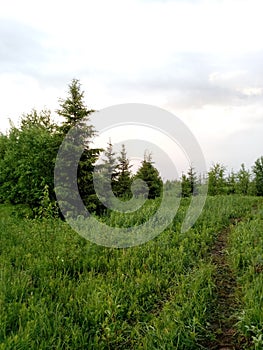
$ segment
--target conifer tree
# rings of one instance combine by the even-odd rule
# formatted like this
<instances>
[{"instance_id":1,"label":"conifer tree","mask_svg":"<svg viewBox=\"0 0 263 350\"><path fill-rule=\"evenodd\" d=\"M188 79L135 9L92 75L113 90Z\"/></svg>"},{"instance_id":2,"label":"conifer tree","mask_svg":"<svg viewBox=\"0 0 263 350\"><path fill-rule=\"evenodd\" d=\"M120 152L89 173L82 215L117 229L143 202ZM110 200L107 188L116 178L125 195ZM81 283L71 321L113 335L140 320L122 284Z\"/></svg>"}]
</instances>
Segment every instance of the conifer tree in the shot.
<instances>
[{"instance_id":1,"label":"conifer tree","mask_svg":"<svg viewBox=\"0 0 263 350\"><path fill-rule=\"evenodd\" d=\"M144 159L141 164L141 166L138 170L135 176L135 179L141 179L147 184L149 192L148 193L148 197L149 199L153 199L161 196L162 192L163 183L159 173L157 169L153 166L153 163L151 153L149 153L145 152ZM135 192L140 193L140 189L138 187Z\"/></svg>"},{"instance_id":2,"label":"conifer tree","mask_svg":"<svg viewBox=\"0 0 263 350\"><path fill-rule=\"evenodd\" d=\"M248 170L247 171L243 162L241 165L241 168L237 174L237 189L238 193L245 195L246 195L249 193L250 181L251 174L250 173Z\"/></svg>"},{"instance_id":3,"label":"conifer tree","mask_svg":"<svg viewBox=\"0 0 263 350\"><path fill-rule=\"evenodd\" d=\"M222 164L217 163L213 165L208 173L208 194L211 195L215 195L224 194L226 185L225 177L225 168Z\"/></svg>"},{"instance_id":4,"label":"conifer tree","mask_svg":"<svg viewBox=\"0 0 263 350\"><path fill-rule=\"evenodd\" d=\"M115 158L116 153L113 150L113 145L111 141L111 139L109 139L108 145L104 153L105 158L103 160L103 166L102 164L103 170L111 180L113 186L113 182L117 181L116 180L117 175L117 165L116 156Z\"/></svg>"},{"instance_id":5,"label":"conifer tree","mask_svg":"<svg viewBox=\"0 0 263 350\"><path fill-rule=\"evenodd\" d=\"M68 95L66 99L59 99L60 107L56 112L65 119L59 129L64 145L63 152L63 164L60 165L61 177L63 184L62 188L56 190L62 194L65 204L64 210L73 213L79 210L76 208L78 200L72 194L76 192L74 184L76 180L72 171L74 168L76 154L82 154L78 164L77 181L79 192L82 199L87 208L94 211L96 207L96 197L93 185L93 172L96 160L97 160L101 149L91 149L90 144L96 133L93 126L90 123L90 114L95 110L88 109L84 102L84 93L81 89L80 83L78 79L73 79L69 85ZM67 135L66 139L63 138Z\"/></svg>"},{"instance_id":6,"label":"conifer tree","mask_svg":"<svg viewBox=\"0 0 263 350\"><path fill-rule=\"evenodd\" d=\"M237 190L237 181L236 183L237 177L233 170L232 170L230 174L228 176L226 180L227 188L227 194L235 194Z\"/></svg>"},{"instance_id":7,"label":"conifer tree","mask_svg":"<svg viewBox=\"0 0 263 350\"><path fill-rule=\"evenodd\" d=\"M128 199L131 198L132 194L131 189L131 166L127 157L127 154L124 143L123 145L122 143L122 147L120 155L118 158L117 171L118 171L117 176L117 181L115 191L117 196L124 199Z\"/></svg>"},{"instance_id":8,"label":"conifer tree","mask_svg":"<svg viewBox=\"0 0 263 350\"><path fill-rule=\"evenodd\" d=\"M182 188L181 189L181 196L184 197L190 197L191 193L191 185L189 180L187 176L188 175L182 174L181 183Z\"/></svg>"},{"instance_id":9,"label":"conifer tree","mask_svg":"<svg viewBox=\"0 0 263 350\"><path fill-rule=\"evenodd\" d=\"M78 131L85 137L85 141L89 142L96 133L92 125L88 125L90 115L95 111L87 108L84 101L84 91L81 91L81 85L78 79L72 79L72 80L68 87L68 97L65 99L60 98L59 101L60 109L56 110L58 115L64 118L60 130L63 135L66 135L71 128L78 125Z\"/></svg>"},{"instance_id":10,"label":"conifer tree","mask_svg":"<svg viewBox=\"0 0 263 350\"><path fill-rule=\"evenodd\" d=\"M110 138L108 144L108 145L104 153L104 157L101 164L97 165L95 170L96 174L95 178L96 190L97 195L99 195L96 213L100 214L106 211L105 210L111 206L111 197L115 187L117 174L116 168L117 166L115 154L117 154L113 150L113 145Z\"/></svg>"}]
</instances>

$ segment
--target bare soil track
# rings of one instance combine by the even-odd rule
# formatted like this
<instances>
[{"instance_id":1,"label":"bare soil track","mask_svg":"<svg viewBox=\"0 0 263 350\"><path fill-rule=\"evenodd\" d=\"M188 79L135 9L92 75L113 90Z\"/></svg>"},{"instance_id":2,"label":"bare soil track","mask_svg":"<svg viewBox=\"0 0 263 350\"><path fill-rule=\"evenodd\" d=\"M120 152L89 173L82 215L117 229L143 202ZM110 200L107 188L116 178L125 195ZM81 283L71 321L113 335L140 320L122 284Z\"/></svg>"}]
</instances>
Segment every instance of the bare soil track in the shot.
<instances>
[{"instance_id":1,"label":"bare soil track","mask_svg":"<svg viewBox=\"0 0 263 350\"><path fill-rule=\"evenodd\" d=\"M238 303L236 295L237 285L235 277L228 263L227 252L228 239L231 228L230 226L220 232L211 251L211 256L212 262L215 266L214 278L215 286L215 299L210 316L210 323L208 333L213 335L213 339L206 342L206 344L202 344L206 349L213 350L237 350L244 349L242 346L242 341L236 332L235 325L237 321L235 315L238 309ZM233 224L237 224L241 219L237 219L230 222Z\"/></svg>"}]
</instances>

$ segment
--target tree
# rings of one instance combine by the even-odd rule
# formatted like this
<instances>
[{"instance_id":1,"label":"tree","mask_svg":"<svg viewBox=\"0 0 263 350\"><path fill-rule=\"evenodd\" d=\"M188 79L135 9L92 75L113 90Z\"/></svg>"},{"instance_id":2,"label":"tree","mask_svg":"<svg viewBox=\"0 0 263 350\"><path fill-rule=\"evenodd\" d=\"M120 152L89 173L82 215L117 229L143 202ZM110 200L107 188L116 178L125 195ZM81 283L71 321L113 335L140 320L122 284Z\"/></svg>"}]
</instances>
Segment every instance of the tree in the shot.
<instances>
[{"instance_id":1,"label":"tree","mask_svg":"<svg viewBox=\"0 0 263 350\"><path fill-rule=\"evenodd\" d=\"M76 194L74 198L73 193L76 193L74 184L77 181L79 193L84 203L89 210L96 210L96 205L93 201L97 202L95 191L93 185L93 171L101 149L91 149L90 144L96 133L93 126L90 123L89 115L95 111L87 108L84 102L84 93L81 89L80 81L74 78L69 85L68 94L67 99L59 99L60 107L56 112L65 119L59 129L64 148L61 157L63 160L59 166L59 170L57 174L57 180L60 185L56 189L56 193L63 198L63 212L69 212L72 216L76 212L80 213L77 208L78 199ZM75 168L75 154L81 154L78 165L77 180L71 170ZM65 139L66 134L67 138Z\"/></svg>"},{"instance_id":2,"label":"tree","mask_svg":"<svg viewBox=\"0 0 263 350\"><path fill-rule=\"evenodd\" d=\"M132 197L131 186L131 169L130 171L131 166L127 157L126 149L124 144L122 144L121 154L118 158L117 171L117 180L115 188L115 192L117 196L124 199L128 199Z\"/></svg>"},{"instance_id":3,"label":"tree","mask_svg":"<svg viewBox=\"0 0 263 350\"><path fill-rule=\"evenodd\" d=\"M1 170L0 183L1 181L0 197L4 200L10 201L12 203L22 203L27 204L34 208L39 206L41 201L41 197L45 188L48 189L50 198L53 202L55 200L53 179L54 177L54 167L56 156L60 141L55 131L56 129L55 124L52 122L49 110L38 113L34 110L30 113L23 116L19 128L12 125L6 140L7 146L0 163Z\"/></svg>"},{"instance_id":4,"label":"tree","mask_svg":"<svg viewBox=\"0 0 263 350\"><path fill-rule=\"evenodd\" d=\"M2 202L2 203L6 201L7 194L8 192L6 186L7 188L7 182L6 182L8 179L6 172L7 172L6 165L6 152L8 151L9 143L9 138L8 136L1 133L0 134L0 202Z\"/></svg>"},{"instance_id":5,"label":"tree","mask_svg":"<svg viewBox=\"0 0 263 350\"><path fill-rule=\"evenodd\" d=\"M99 193L99 198L97 202L96 209L96 214L102 214L105 210L111 206L111 196L114 191L116 183L117 172L116 167L117 169L117 163L115 155L116 154L113 150L113 145L110 138L107 148L104 152L104 157L101 164L97 165L95 169L95 176L96 192Z\"/></svg>"},{"instance_id":6,"label":"tree","mask_svg":"<svg viewBox=\"0 0 263 350\"><path fill-rule=\"evenodd\" d=\"M241 167L241 168L237 174L237 192L241 194L246 195L249 193L250 183L250 179L251 175L249 171L245 169L245 166L242 162Z\"/></svg>"},{"instance_id":7,"label":"tree","mask_svg":"<svg viewBox=\"0 0 263 350\"><path fill-rule=\"evenodd\" d=\"M192 195L196 195L198 194L197 183L198 181L196 173L194 170L193 166L190 166L190 167L187 174L188 176L188 178L190 186L190 192Z\"/></svg>"},{"instance_id":8,"label":"tree","mask_svg":"<svg viewBox=\"0 0 263 350\"><path fill-rule=\"evenodd\" d=\"M5 156L5 154L8 148L8 136L3 134L3 133L0 132L0 160L2 160Z\"/></svg>"},{"instance_id":9,"label":"tree","mask_svg":"<svg viewBox=\"0 0 263 350\"><path fill-rule=\"evenodd\" d=\"M218 163L217 163L213 165L208 173L208 195L215 195L224 194L225 192L226 186L226 182L224 177L225 175L225 170L226 170L224 166Z\"/></svg>"},{"instance_id":10,"label":"tree","mask_svg":"<svg viewBox=\"0 0 263 350\"><path fill-rule=\"evenodd\" d=\"M190 197L191 193L191 185L188 177L186 176L188 175L182 174L181 183L182 188L181 191L181 196L185 198L186 197Z\"/></svg>"},{"instance_id":11,"label":"tree","mask_svg":"<svg viewBox=\"0 0 263 350\"><path fill-rule=\"evenodd\" d=\"M144 159L141 164L141 166L138 170L134 178L135 179L140 179L144 181L147 185L149 190L148 197L149 199L153 199L161 196L162 192L163 183L158 171L153 165L153 164L150 152L148 155L145 151ZM140 194L140 188L137 188L136 191L137 194Z\"/></svg>"},{"instance_id":12,"label":"tree","mask_svg":"<svg viewBox=\"0 0 263 350\"><path fill-rule=\"evenodd\" d=\"M198 181L196 173L194 170L194 169L191 165L188 171L186 176L184 173L181 180L182 191L181 193L182 197L189 197L192 195L196 195L198 194L197 183Z\"/></svg>"},{"instance_id":13,"label":"tree","mask_svg":"<svg viewBox=\"0 0 263 350\"><path fill-rule=\"evenodd\" d=\"M263 196L263 156L261 156L261 157L257 159L252 169L255 177L255 185L256 195L259 196Z\"/></svg>"},{"instance_id":14,"label":"tree","mask_svg":"<svg viewBox=\"0 0 263 350\"><path fill-rule=\"evenodd\" d=\"M102 166L104 171L111 180L112 181L112 185L113 187L113 182L115 182L118 175L117 170L117 165L116 156L115 158L116 153L113 150L113 144L111 143L111 139L109 139L108 145L105 152L104 153L105 157L103 160L103 166Z\"/></svg>"},{"instance_id":15,"label":"tree","mask_svg":"<svg viewBox=\"0 0 263 350\"><path fill-rule=\"evenodd\" d=\"M227 188L227 194L235 194L237 189L236 186L237 188L236 177L237 179L236 175L233 170L232 170L230 174L228 174L228 176L226 180Z\"/></svg>"},{"instance_id":16,"label":"tree","mask_svg":"<svg viewBox=\"0 0 263 350\"><path fill-rule=\"evenodd\" d=\"M91 139L96 133L92 125L88 125L90 114L95 111L87 108L84 102L84 91L81 91L81 85L78 79L73 79L68 87L68 97L65 99L60 98L59 101L60 107L57 111L58 115L64 118L64 120L60 128L61 133L65 136L72 127L77 126L80 133L84 138L87 143L89 143Z\"/></svg>"}]
</instances>

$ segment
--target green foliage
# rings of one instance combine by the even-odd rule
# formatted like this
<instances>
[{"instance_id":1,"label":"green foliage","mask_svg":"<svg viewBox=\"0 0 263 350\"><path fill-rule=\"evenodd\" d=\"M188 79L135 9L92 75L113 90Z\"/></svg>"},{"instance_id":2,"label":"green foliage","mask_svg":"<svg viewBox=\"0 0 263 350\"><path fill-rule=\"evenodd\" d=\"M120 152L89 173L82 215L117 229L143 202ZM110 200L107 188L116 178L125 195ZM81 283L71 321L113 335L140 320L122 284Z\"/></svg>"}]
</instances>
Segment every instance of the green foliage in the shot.
<instances>
[{"instance_id":1,"label":"green foliage","mask_svg":"<svg viewBox=\"0 0 263 350\"><path fill-rule=\"evenodd\" d=\"M187 176L188 175L183 174L181 180L181 184L182 188L181 195L183 197L190 197L191 195L191 185L189 180Z\"/></svg>"},{"instance_id":2,"label":"green foliage","mask_svg":"<svg viewBox=\"0 0 263 350\"><path fill-rule=\"evenodd\" d=\"M5 163L4 161L8 147L9 143L9 140L7 136L0 133L0 170L1 168L0 175L0 203L1 203L5 202L6 198L5 192L3 189L4 186L8 187L7 186L5 182L7 179L5 175L3 174Z\"/></svg>"},{"instance_id":3,"label":"green foliage","mask_svg":"<svg viewBox=\"0 0 263 350\"><path fill-rule=\"evenodd\" d=\"M263 156L256 160L255 164L253 167L253 171L255 178L255 185L256 195L261 196L263 196Z\"/></svg>"},{"instance_id":4,"label":"green foliage","mask_svg":"<svg viewBox=\"0 0 263 350\"><path fill-rule=\"evenodd\" d=\"M197 181L197 177L196 172L195 172L193 167L191 166L188 171L186 176L184 173L182 176L181 182L182 188L182 194L181 192L182 197L189 197L192 195L196 195L198 194Z\"/></svg>"},{"instance_id":5,"label":"green foliage","mask_svg":"<svg viewBox=\"0 0 263 350\"><path fill-rule=\"evenodd\" d=\"M207 336L207 325L214 289L213 272L209 252L218 232L229 224L229 220L248 214L252 205L258 202L256 198L233 196L216 196L208 198L203 213L194 226L186 233L181 233L180 227L190 201L188 198L181 200L182 204L171 226L157 238L141 246L124 249L116 249L101 247L86 241L70 229L68 225L60 220L52 218L30 220L10 215L14 207L1 205L0 210L0 253L1 257L0 300L1 307L0 320L0 349L137 349L200 349L200 344ZM146 219L158 205L159 199L148 201L141 214L141 220ZM254 246L262 247L260 235L262 228L254 235ZM260 324L245 323L257 327L253 335L259 341ZM112 220L124 219L112 213ZM255 258L253 268L259 266L260 261ZM130 219L131 223L139 219L138 212L135 217ZM260 297L260 288L256 293Z\"/></svg>"},{"instance_id":6,"label":"green foliage","mask_svg":"<svg viewBox=\"0 0 263 350\"><path fill-rule=\"evenodd\" d=\"M0 159L3 159L7 150L8 146L8 139L7 135L5 135L0 132Z\"/></svg>"},{"instance_id":7,"label":"green foliage","mask_svg":"<svg viewBox=\"0 0 263 350\"><path fill-rule=\"evenodd\" d=\"M95 135L95 131L92 126L88 124L90 114L94 112L94 110L89 110L86 106L84 102L84 93L81 89L81 85L78 79L73 79L68 87L68 97L65 99L59 99L60 107L57 111L58 116L63 116L64 120L60 129L63 135L66 135L70 129L74 126L76 126L80 132L78 136L83 136L83 138L88 144L91 137Z\"/></svg>"},{"instance_id":8,"label":"green foliage","mask_svg":"<svg viewBox=\"0 0 263 350\"><path fill-rule=\"evenodd\" d=\"M112 203L111 199L111 195L113 196L112 192L115 189L117 173L116 168L117 166L115 154L117 154L113 150L113 146L110 139L108 145L104 153L104 157L102 163L97 165L95 170L94 168L95 174L96 192L101 198L97 199L96 208L96 214L104 214L109 206L110 208Z\"/></svg>"},{"instance_id":9,"label":"green foliage","mask_svg":"<svg viewBox=\"0 0 263 350\"><path fill-rule=\"evenodd\" d=\"M132 176L130 168L131 168L129 162L124 144L122 144L122 147L120 155L117 160L118 160L117 169L117 180L115 188L115 192L118 197L121 198L125 199L129 199L132 197L131 186L131 180Z\"/></svg>"},{"instance_id":10,"label":"green foliage","mask_svg":"<svg viewBox=\"0 0 263 350\"><path fill-rule=\"evenodd\" d=\"M101 204L96 194L93 183L93 174L95 167L95 163L99 156L102 149L95 148L91 148L85 150L82 155L78 167L78 171L77 175L78 179L78 185L79 193L86 207L90 213L94 212L98 213L100 212Z\"/></svg>"},{"instance_id":11,"label":"green foliage","mask_svg":"<svg viewBox=\"0 0 263 350\"><path fill-rule=\"evenodd\" d=\"M81 197L88 210L92 211L96 209L96 202L98 202L93 185L93 180L92 173L94 169L94 165L99 155L101 149L91 149L89 146L96 133L89 120L90 114L95 110L88 110L84 102L84 93L81 89L80 81L74 78L69 85L68 95L66 99L60 99L60 109L56 112L65 119L59 129L60 136L63 143L63 148L61 151L61 163L57 162L57 179L60 185L56 187L56 191L59 195L63 195L63 213L67 212L71 215L79 214L78 201L78 195L75 190L75 178L76 174L73 174L73 169L75 169L76 155L81 154L78 164L77 179L78 189ZM67 139L64 138L67 133Z\"/></svg>"},{"instance_id":12,"label":"green foliage","mask_svg":"<svg viewBox=\"0 0 263 350\"><path fill-rule=\"evenodd\" d=\"M233 194L237 193L237 178L236 174L232 170L230 174L228 176L226 180L226 193L230 195Z\"/></svg>"},{"instance_id":13,"label":"green foliage","mask_svg":"<svg viewBox=\"0 0 263 350\"><path fill-rule=\"evenodd\" d=\"M5 140L5 150L0 161L0 166L1 170L0 181L1 185L0 190L0 197L2 201L9 201L12 203L23 203L35 207L39 205L44 186L47 185L51 189L49 198L54 199L53 171L57 152L60 141L55 131L55 126L51 120L50 111L43 111L38 114L34 109L29 115L23 115L19 129L13 126Z\"/></svg>"},{"instance_id":14,"label":"green foliage","mask_svg":"<svg viewBox=\"0 0 263 350\"><path fill-rule=\"evenodd\" d=\"M244 195L248 195L249 194L250 182L250 178L251 176L249 171L245 169L245 166L242 162L241 167L241 168L237 174L237 193Z\"/></svg>"},{"instance_id":15,"label":"green foliage","mask_svg":"<svg viewBox=\"0 0 263 350\"><path fill-rule=\"evenodd\" d=\"M40 206L36 208L35 209L35 217L42 218L47 218L58 217L58 209L57 205L55 201L51 201L50 196L48 184L44 186L43 194L40 198Z\"/></svg>"},{"instance_id":16,"label":"green foliage","mask_svg":"<svg viewBox=\"0 0 263 350\"><path fill-rule=\"evenodd\" d=\"M105 172L107 177L108 177L111 179L112 183L116 180L117 174L118 176L116 169L117 165L116 156L115 158L116 153L113 150L113 145L111 142L111 140L109 140L107 148L105 152L104 151L105 157L103 161L103 172Z\"/></svg>"},{"instance_id":17,"label":"green foliage","mask_svg":"<svg viewBox=\"0 0 263 350\"><path fill-rule=\"evenodd\" d=\"M208 194L211 195L220 195L226 193L226 182L224 177L225 173L225 168L222 164L217 163L213 165L208 173Z\"/></svg>"},{"instance_id":18,"label":"green foliage","mask_svg":"<svg viewBox=\"0 0 263 350\"><path fill-rule=\"evenodd\" d=\"M240 287L238 296L241 306L238 316L239 320L238 325L240 333L246 337L248 342L253 344L252 349L262 349L263 345L262 331L263 323L263 301L262 297L263 293L263 238L262 234L263 230L262 207L262 202L261 204L261 211L259 214L255 213L251 213L249 220L243 222L236 227L233 228L230 238L230 247L229 251L231 264L238 278L238 283Z\"/></svg>"},{"instance_id":19,"label":"green foliage","mask_svg":"<svg viewBox=\"0 0 263 350\"><path fill-rule=\"evenodd\" d=\"M56 212L54 185L54 169L58 150L61 142L65 141L63 152L63 163L60 168L60 175L63 186L56 190L64 194L65 202L74 212L75 206L75 199L72 194L75 180L70 182L75 161L74 156L78 151L81 156L78 164L77 183L81 197L89 210L95 210L98 202L93 185L92 173L94 169L94 164L98 157L101 150L88 148L92 138L95 134L93 127L89 124L89 116L93 111L86 108L83 100L84 94L80 89L80 82L74 78L69 86L68 97L64 100L60 99L60 108L57 113L64 118L61 126L56 125L51 119L50 111L45 110L39 113L34 110L30 113L22 117L19 127L12 125L8 135L0 135L0 186L0 202L6 202L26 204L33 208L36 214L41 216L47 214L41 213L43 206L43 193L48 195L54 209L54 216ZM65 134L75 125L75 130L64 140ZM45 192L47 187L49 192Z\"/></svg>"},{"instance_id":20,"label":"green foliage","mask_svg":"<svg viewBox=\"0 0 263 350\"><path fill-rule=\"evenodd\" d=\"M151 154L145 154L144 160L142 161L141 166L134 177L134 180L138 179L144 181L148 188L148 197L149 199L153 199L161 196L162 192L163 183L158 171L153 165L152 159L151 158ZM145 185L138 183L140 184L136 187L134 192L138 195L142 194L140 193L145 193Z\"/></svg>"}]
</instances>

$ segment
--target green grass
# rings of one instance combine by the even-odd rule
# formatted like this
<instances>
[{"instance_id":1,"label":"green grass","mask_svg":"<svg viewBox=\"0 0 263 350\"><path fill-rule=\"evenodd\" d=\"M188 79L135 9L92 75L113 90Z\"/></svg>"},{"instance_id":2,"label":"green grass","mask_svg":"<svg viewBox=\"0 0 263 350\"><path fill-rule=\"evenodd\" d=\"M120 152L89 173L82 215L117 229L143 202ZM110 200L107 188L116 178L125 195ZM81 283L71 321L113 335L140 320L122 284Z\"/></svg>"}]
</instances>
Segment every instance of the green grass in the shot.
<instances>
[{"instance_id":1,"label":"green grass","mask_svg":"<svg viewBox=\"0 0 263 350\"><path fill-rule=\"evenodd\" d=\"M251 349L263 349L263 211L261 210L253 215L247 220L243 222L233 229L230 238L230 261L235 272L238 277L238 281L240 288L238 295L241 302L241 309L238 313L239 322L238 323L238 327L241 335L244 335L251 347Z\"/></svg>"},{"instance_id":2,"label":"green grass","mask_svg":"<svg viewBox=\"0 0 263 350\"><path fill-rule=\"evenodd\" d=\"M56 219L30 219L26 215L17 215L14 207L2 205L0 211L0 349L161 349L201 349L200 343L206 338L206 328L214 287L212 276L213 270L209 257L210 249L219 231L229 225L230 220L249 215L252 206L259 202L258 198L234 196L209 197L202 214L194 226L187 233L181 233L181 225L190 200L184 199L172 224L159 236L143 245L131 248L121 249L107 248L90 243L73 231L66 223ZM128 220L130 225L145 218L145 212L151 214L156 204L149 202L149 208L134 218L130 215ZM109 219L112 225L121 225L118 214L112 213ZM257 322L244 324L258 326L262 320Z\"/></svg>"}]
</instances>

